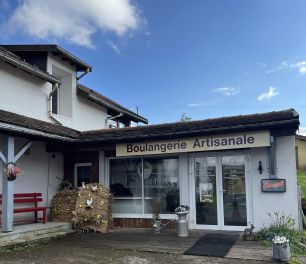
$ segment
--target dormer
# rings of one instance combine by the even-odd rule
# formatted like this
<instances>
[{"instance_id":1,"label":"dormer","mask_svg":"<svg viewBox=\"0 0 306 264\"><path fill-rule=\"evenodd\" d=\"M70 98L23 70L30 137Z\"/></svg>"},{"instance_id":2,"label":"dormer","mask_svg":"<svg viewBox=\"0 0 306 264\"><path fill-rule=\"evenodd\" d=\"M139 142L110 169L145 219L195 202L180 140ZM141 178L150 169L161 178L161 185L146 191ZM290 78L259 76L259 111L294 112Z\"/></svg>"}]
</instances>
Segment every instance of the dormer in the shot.
<instances>
[{"instance_id":1,"label":"dormer","mask_svg":"<svg viewBox=\"0 0 306 264\"><path fill-rule=\"evenodd\" d=\"M2 45L20 60L26 62L34 68L52 77L56 81L49 81L43 78L46 82L31 88L31 97L28 92L29 88L29 82L18 86L18 91L11 91L19 95L21 101L23 100L21 93L27 94L27 101L39 102L40 106L33 111L34 107L26 105L27 109L16 108L13 112L50 122L55 123L80 131L92 130L116 127L125 127L138 122L147 124L148 120L95 91L79 84L78 81L86 74L92 71L92 67L72 54L57 45ZM30 77L32 82L36 81L35 77ZM12 69L12 74L17 76Z\"/></svg>"}]
</instances>

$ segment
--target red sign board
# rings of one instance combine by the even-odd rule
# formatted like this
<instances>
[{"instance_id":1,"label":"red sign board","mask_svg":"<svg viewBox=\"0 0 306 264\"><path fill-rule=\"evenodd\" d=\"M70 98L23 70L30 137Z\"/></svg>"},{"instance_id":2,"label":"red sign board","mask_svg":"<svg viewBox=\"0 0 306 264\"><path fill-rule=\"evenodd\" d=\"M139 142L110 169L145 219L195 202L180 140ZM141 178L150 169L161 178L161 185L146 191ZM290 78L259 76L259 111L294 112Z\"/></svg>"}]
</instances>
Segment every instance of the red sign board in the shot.
<instances>
[{"instance_id":1,"label":"red sign board","mask_svg":"<svg viewBox=\"0 0 306 264\"><path fill-rule=\"evenodd\" d=\"M286 180L284 179L262 179L261 183L262 187L262 192L286 192Z\"/></svg>"}]
</instances>

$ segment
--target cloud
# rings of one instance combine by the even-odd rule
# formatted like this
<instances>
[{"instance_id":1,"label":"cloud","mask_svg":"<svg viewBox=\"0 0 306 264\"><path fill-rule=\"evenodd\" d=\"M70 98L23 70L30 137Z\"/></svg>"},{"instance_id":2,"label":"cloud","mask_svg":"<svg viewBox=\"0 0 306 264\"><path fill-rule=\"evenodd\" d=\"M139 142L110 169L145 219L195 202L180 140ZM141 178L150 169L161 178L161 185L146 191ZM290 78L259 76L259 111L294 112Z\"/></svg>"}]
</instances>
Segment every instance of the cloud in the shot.
<instances>
[{"instance_id":1,"label":"cloud","mask_svg":"<svg viewBox=\"0 0 306 264\"><path fill-rule=\"evenodd\" d=\"M109 40L105 42L107 43L106 44L116 53L120 56L122 56L121 52L117 45L115 45L113 41Z\"/></svg>"},{"instance_id":2,"label":"cloud","mask_svg":"<svg viewBox=\"0 0 306 264\"><path fill-rule=\"evenodd\" d=\"M260 62L256 64L261 68L265 68L268 66L264 63L263 63Z\"/></svg>"},{"instance_id":3,"label":"cloud","mask_svg":"<svg viewBox=\"0 0 306 264\"><path fill-rule=\"evenodd\" d=\"M257 100L261 101L265 100L269 100L273 97L274 97L279 94L278 90L277 92L278 88L271 86L270 85L268 92L260 94L257 99Z\"/></svg>"},{"instance_id":4,"label":"cloud","mask_svg":"<svg viewBox=\"0 0 306 264\"><path fill-rule=\"evenodd\" d=\"M301 135L306 136L306 127L299 127L298 134Z\"/></svg>"},{"instance_id":5,"label":"cloud","mask_svg":"<svg viewBox=\"0 0 306 264\"><path fill-rule=\"evenodd\" d=\"M140 12L136 6L132 4L130 0L91 0L90 3L85 0L54 0L50 1L42 0L22 0L8 19L8 21L2 29L6 28L7 33L15 34L24 33L32 37L42 40L58 39L67 41L81 46L94 47L92 38L94 33L99 32L110 32L114 33L119 37L124 37L127 33L139 29L141 23Z\"/></svg>"},{"instance_id":6,"label":"cloud","mask_svg":"<svg viewBox=\"0 0 306 264\"><path fill-rule=\"evenodd\" d=\"M290 66L287 61L283 61L278 67L268 70L264 71L268 74L273 73L281 70Z\"/></svg>"},{"instance_id":7,"label":"cloud","mask_svg":"<svg viewBox=\"0 0 306 264\"><path fill-rule=\"evenodd\" d=\"M240 92L240 88L236 87L219 87L221 88L217 88L212 90L213 92L221 94L225 96L232 96L238 94Z\"/></svg>"},{"instance_id":8,"label":"cloud","mask_svg":"<svg viewBox=\"0 0 306 264\"><path fill-rule=\"evenodd\" d=\"M298 69L299 75L303 75L306 74L306 61L300 61L298 62L289 66L292 68L294 68Z\"/></svg>"},{"instance_id":9,"label":"cloud","mask_svg":"<svg viewBox=\"0 0 306 264\"><path fill-rule=\"evenodd\" d=\"M306 61L301 61L291 64L290 65L287 61L283 61L278 67L265 71L268 74L283 70L284 69L297 69L299 75L305 75L306 73Z\"/></svg>"},{"instance_id":10,"label":"cloud","mask_svg":"<svg viewBox=\"0 0 306 264\"><path fill-rule=\"evenodd\" d=\"M188 107L200 107L204 105L203 103L192 103L188 104Z\"/></svg>"}]
</instances>

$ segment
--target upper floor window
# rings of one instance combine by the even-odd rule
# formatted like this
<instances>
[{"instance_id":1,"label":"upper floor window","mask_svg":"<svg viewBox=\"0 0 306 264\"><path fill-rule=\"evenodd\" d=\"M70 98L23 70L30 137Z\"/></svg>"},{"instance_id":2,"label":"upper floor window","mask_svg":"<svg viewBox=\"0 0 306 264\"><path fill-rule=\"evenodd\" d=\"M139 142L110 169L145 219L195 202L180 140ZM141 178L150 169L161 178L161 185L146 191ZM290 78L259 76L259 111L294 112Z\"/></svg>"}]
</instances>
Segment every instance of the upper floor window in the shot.
<instances>
[{"instance_id":1,"label":"upper floor window","mask_svg":"<svg viewBox=\"0 0 306 264\"><path fill-rule=\"evenodd\" d=\"M72 98L73 88L73 79L72 72L69 72L62 69L54 65L52 67L52 74L61 80L61 85L56 89L55 90L52 95L52 113L63 117L72 118L72 109L73 101L72 103L73 97Z\"/></svg>"},{"instance_id":2,"label":"upper floor window","mask_svg":"<svg viewBox=\"0 0 306 264\"><path fill-rule=\"evenodd\" d=\"M60 91L59 88L56 88L52 94L52 113L55 114L59 114L60 110L59 112L59 105L60 107L59 100L59 95Z\"/></svg>"}]
</instances>

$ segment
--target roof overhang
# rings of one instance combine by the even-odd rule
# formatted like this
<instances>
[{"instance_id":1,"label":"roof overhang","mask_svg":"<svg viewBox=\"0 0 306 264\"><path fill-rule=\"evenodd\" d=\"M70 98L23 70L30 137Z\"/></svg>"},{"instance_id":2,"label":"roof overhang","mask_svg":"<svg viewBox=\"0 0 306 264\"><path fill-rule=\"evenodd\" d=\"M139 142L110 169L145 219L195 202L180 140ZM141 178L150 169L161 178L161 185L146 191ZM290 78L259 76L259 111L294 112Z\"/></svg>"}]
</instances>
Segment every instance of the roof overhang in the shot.
<instances>
[{"instance_id":1,"label":"roof overhang","mask_svg":"<svg viewBox=\"0 0 306 264\"><path fill-rule=\"evenodd\" d=\"M60 80L54 76L46 72L41 70L37 67L31 64L30 64L23 60L19 57L15 55L11 52L5 49L0 46L0 60L12 65L15 67L25 71L41 79L49 82L53 84L57 84L55 83L61 84Z\"/></svg>"},{"instance_id":2,"label":"roof overhang","mask_svg":"<svg viewBox=\"0 0 306 264\"><path fill-rule=\"evenodd\" d=\"M78 83L77 90L77 94L86 98L106 108L107 108L109 114L114 115L116 115L123 114L122 119L126 119L130 120L134 122L141 122L145 124L148 124L148 120L145 118L131 111L117 103L106 97L94 91L83 85L79 84Z\"/></svg>"},{"instance_id":3,"label":"roof overhang","mask_svg":"<svg viewBox=\"0 0 306 264\"><path fill-rule=\"evenodd\" d=\"M45 45L1 45L12 52L24 51L23 52L29 51L33 52L38 51L45 51L50 52L55 56L59 56L62 60L67 61L73 66L75 66L77 71L84 72L88 71L91 72L93 67L89 65L77 57L72 54L61 47L57 45L51 44L53 45Z\"/></svg>"}]
</instances>

